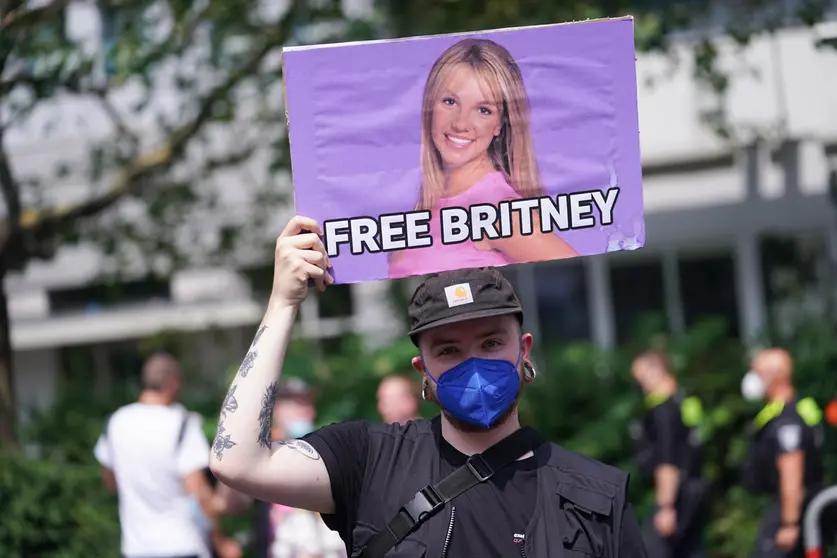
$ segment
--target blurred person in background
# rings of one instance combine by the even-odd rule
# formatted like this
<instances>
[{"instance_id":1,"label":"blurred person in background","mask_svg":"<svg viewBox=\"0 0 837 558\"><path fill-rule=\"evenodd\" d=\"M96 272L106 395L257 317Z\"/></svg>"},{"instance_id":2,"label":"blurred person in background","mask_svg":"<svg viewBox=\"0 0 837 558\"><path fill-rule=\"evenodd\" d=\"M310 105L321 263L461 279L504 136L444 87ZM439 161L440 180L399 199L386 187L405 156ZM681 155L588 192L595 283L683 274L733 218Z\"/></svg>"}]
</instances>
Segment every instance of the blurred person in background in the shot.
<instances>
[{"instance_id":1,"label":"blurred person in background","mask_svg":"<svg viewBox=\"0 0 837 558\"><path fill-rule=\"evenodd\" d=\"M258 501L257 505L256 522L256 555L268 558L342 558L346 556L345 549L339 536L327 527L318 513L281 504ZM273 412L272 442L280 442L301 438L315 430L316 411L315 392L302 379L290 378L278 386Z\"/></svg>"},{"instance_id":2,"label":"blurred person in background","mask_svg":"<svg viewBox=\"0 0 837 558\"><path fill-rule=\"evenodd\" d=\"M176 359L167 353L156 353L145 361L141 374L142 390L137 401L120 408L111 415L94 449L95 457L102 466L104 485L118 496L121 537L121 551L123 558L209 558L214 551L222 558L241 558L241 549L236 542L223 536L217 528L217 511L212 489L205 475L209 445L204 434L199 416L189 413L178 401L182 383L182 372Z\"/></svg>"},{"instance_id":3,"label":"blurred person in background","mask_svg":"<svg viewBox=\"0 0 837 558\"><path fill-rule=\"evenodd\" d=\"M318 222L298 215L290 221L276 242L273 288L265 315L231 388L240 403L233 413L222 411L211 461L211 471L225 483L254 497L320 512L330 528L340 533L349 555L382 558L394 547L390 556L523 556L534 558L563 555L647 558L633 509L627 499L628 473L545 441L533 428L520 426L517 408L524 389L538 376L529 358L534 338L523 330L523 311L512 286L496 268L470 269L429 275L413 294L408 310L412 324L409 335L418 352L410 364L422 375L425 398L441 407L441 415L400 425L350 421L328 425L298 439L270 444L270 416L298 309L309 292L309 281L323 292L333 281Z\"/></svg>"},{"instance_id":4,"label":"blurred person in background","mask_svg":"<svg viewBox=\"0 0 837 558\"><path fill-rule=\"evenodd\" d=\"M254 502L252 551L255 558L342 558L346 556L345 548L339 536L327 527L318 513L260 500ZM305 382L297 378L290 378L278 386L272 412L271 441L276 443L303 437L315 429L316 411L316 393ZM219 494L222 509L229 513L239 513L246 509L253 501L250 497L219 482ZM236 401L234 393L228 400L227 407L232 408L228 401Z\"/></svg>"},{"instance_id":5,"label":"blurred person in background","mask_svg":"<svg viewBox=\"0 0 837 558\"><path fill-rule=\"evenodd\" d=\"M639 355L632 363L631 375L644 393L645 415L631 427L637 443L637 464L640 473L654 484L655 506L643 529L645 544L650 556L657 558L702 558L707 556L704 545L703 537L709 518L709 484L701 478L701 457L699 425L703 419L702 405L697 398L687 396L679 387L667 355L659 351L648 351Z\"/></svg>"},{"instance_id":6,"label":"blurred person in background","mask_svg":"<svg viewBox=\"0 0 837 558\"><path fill-rule=\"evenodd\" d=\"M767 405L759 412L750 428L750 449L742 471L745 486L753 492L771 495L774 502L764 511L752 558L782 558L794 556L802 549L802 535L801 526L806 506L823 485L822 445L823 439L822 411L812 398L799 399L792 381L794 364L789 352L780 348L770 348L757 353L751 362L751 370L744 376L741 386L743 398L752 401L767 399Z\"/></svg>"},{"instance_id":7,"label":"blurred person in background","mask_svg":"<svg viewBox=\"0 0 837 558\"><path fill-rule=\"evenodd\" d=\"M410 421L419 419L419 388L411 378L404 374L393 374L386 377L380 382L377 392L377 410L383 422L388 423L397 423L403 425Z\"/></svg>"}]
</instances>

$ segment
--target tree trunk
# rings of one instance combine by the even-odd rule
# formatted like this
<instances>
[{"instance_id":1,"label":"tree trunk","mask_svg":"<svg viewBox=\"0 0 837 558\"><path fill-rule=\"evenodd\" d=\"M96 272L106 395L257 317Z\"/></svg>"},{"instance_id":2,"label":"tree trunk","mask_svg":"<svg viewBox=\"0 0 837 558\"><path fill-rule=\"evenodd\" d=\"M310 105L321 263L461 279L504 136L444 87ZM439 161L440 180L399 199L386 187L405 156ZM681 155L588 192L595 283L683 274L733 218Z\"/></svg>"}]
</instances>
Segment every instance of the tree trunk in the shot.
<instances>
[{"instance_id":1,"label":"tree trunk","mask_svg":"<svg viewBox=\"0 0 837 558\"><path fill-rule=\"evenodd\" d=\"M11 342L11 332L7 298L4 281L6 272L0 270L0 447L13 450L18 450L16 433L17 413L17 407L15 402L14 379Z\"/></svg>"}]
</instances>

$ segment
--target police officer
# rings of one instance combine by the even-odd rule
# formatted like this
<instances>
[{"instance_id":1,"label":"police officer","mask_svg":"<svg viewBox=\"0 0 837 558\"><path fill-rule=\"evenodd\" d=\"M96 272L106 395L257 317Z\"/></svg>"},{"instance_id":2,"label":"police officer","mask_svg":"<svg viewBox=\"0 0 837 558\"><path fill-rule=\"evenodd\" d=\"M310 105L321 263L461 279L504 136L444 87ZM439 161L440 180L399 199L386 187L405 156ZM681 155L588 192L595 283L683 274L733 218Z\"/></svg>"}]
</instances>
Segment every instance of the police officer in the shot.
<instances>
[{"instance_id":1,"label":"police officer","mask_svg":"<svg viewBox=\"0 0 837 558\"><path fill-rule=\"evenodd\" d=\"M821 457L823 435L822 412L812 398L799 399L792 383L793 361L788 352L779 348L771 348L758 352L751 362L751 370L742 379L742 395L749 400L767 399L767 404L759 413L751 426L750 450L744 466L743 477L745 486L753 492L771 494L775 500L764 513L753 553L753 558L776 558L792 556L801 546L801 523L807 502L822 488L823 476Z\"/></svg>"},{"instance_id":2,"label":"police officer","mask_svg":"<svg viewBox=\"0 0 837 558\"><path fill-rule=\"evenodd\" d=\"M703 413L701 402L695 396L687 397L679 388L668 359L663 352L649 351L637 356L632 365L632 376L645 394L645 412L642 420L634 423L633 429L637 444L637 462L640 473L654 483L655 507L643 530L643 537L650 556L665 558L697 558L706 556L702 538L708 518L708 485L700 476L700 425Z\"/></svg>"},{"instance_id":3,"label":"police officer","mask_svg":"<svg viewBox=\"0 0 837 558\"><path fill-rule=\"evenodd\" d=\"M320 512L327 525L341 535L349 555L367 558L428 556L441 557L481 556L646 558L635 515L626 498L628 474L540 439L536 431L519 425L517 407L522 391L536 384L536 372L530 358L534 338L522 329L522 310L511 284L494 269L475 269L430 275L416 290L409 305L410 336L419 353L411 362L423 379L422 396L440 406L442 415L401 424L375 424L359 421L331 424L302 437L272 446L266 442L273 397L298 307L307 294L309 278L322 290L332 283L318 222L295 216L277 241L273 291L264 320L232 386L236 407L222 414L210 460L213 473L226 483L257 498Z\"/></svg>"}]
</instances>

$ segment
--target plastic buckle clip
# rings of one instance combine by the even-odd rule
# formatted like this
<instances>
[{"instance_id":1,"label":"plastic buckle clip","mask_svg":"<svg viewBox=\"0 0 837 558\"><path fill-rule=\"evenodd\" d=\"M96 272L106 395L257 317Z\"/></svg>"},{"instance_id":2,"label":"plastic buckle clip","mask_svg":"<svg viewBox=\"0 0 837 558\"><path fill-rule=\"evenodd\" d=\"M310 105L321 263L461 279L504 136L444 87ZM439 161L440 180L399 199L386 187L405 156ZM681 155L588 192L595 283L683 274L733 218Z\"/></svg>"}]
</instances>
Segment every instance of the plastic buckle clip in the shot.
<instances>
[{"instance_id":1,"label":"plastic buckle clip","mask_svg":"<svg viewBox=\"0 0 837 558\"><path fill-rule=\"evenodd\" d=\"M410 519L414 525L419 523L440 509L444 503L442 499L432 486L427 486L419 491L409 503L405 505L402 509Z\"/></svg>"},{"instance_id":2,"label":"plastic buckle clip","mask_svg":"<svg viewBox=\"0 0 837 558\"><path fill-rule=\"evenodd\" d=\"M466 462L466 465L469 470L480 483L484 482L492 476L494 472L484 459L480 454L472 454ZM480 472L480 470L485 471L485 473Z\"/></svg>"}]
</instances>

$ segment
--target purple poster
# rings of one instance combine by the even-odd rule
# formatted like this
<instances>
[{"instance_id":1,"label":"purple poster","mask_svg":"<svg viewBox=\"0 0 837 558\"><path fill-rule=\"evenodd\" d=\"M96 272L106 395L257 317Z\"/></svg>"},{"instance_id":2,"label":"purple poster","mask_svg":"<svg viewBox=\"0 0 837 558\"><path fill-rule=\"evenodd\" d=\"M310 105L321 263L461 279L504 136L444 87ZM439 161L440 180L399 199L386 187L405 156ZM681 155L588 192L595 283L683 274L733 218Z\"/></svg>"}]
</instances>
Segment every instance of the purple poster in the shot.
<instances>
[{"instance_id":1,"label":"purple poster","mask_svg":"<svg viewBox=\"0 0 837 558\"><path fill-rule=\"evenodd\" d=\"M645 241L638 126L633 19L623 18L483 32L344 44L286 48L283 55L296 213L318 220L337 284L405 277L453 269L551 260L641 248Z\"/></svg>"}]
</instances>

